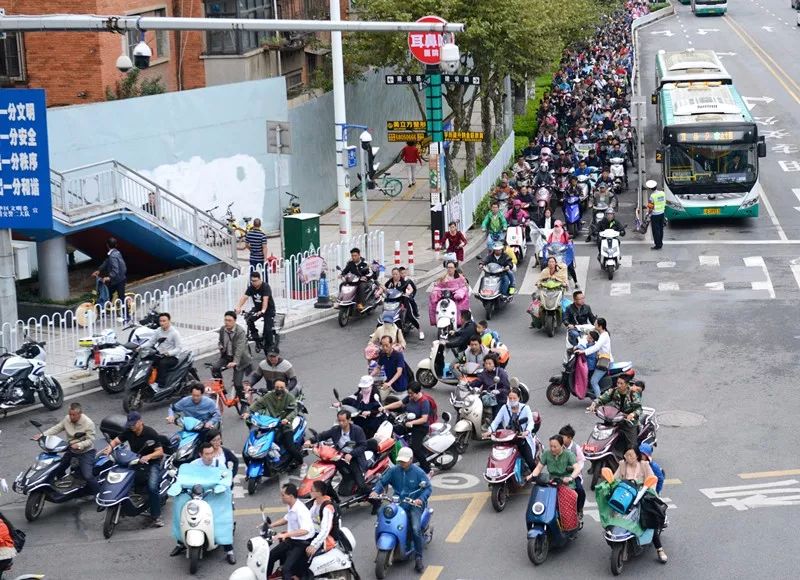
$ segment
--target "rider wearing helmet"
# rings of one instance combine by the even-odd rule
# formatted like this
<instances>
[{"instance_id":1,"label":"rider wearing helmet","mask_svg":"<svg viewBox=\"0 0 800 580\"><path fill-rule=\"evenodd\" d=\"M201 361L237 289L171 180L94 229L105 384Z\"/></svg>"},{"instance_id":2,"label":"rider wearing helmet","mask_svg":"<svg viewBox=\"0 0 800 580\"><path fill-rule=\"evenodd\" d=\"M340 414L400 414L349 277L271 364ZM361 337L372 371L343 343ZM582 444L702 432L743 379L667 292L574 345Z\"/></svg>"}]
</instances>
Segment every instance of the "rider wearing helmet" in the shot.
<instances>
[{"instance_id":1,"label":"rider wearing helmet","mask_svg":"<svg viewBox=\"0 0 800 580\"><path fill-rule=\"evenodd\" d=\"M654 474L658 478L658 482L656 486L656 491L659 495L662 490L665 479L665 473L658 463L652 460L653 450L653 446L648 443L640 443L639 450L643 460L649 462Z\"/></svg>"},{"instance_id":2,"label":"rider wearing helmet","mask_svg":"<svg viewBox=\"0 0 800 580\"><path fill-rule=\"evenodd\" d=\"M496 263L506 269L501 278L501 293L505 295L512 295L515 291L515 280L513 270L514 265L512 259L506 251L504 243L499 241L493 243L491 252L482 260L481 265L485 266L491 263Z\"/></svg>"},{"instance_id":3,"label":"rider wearing helmet","mask_svg":"<svg viewBox=\"0 0 800 580\"><path fill-rule=\"evenodd\" d=\"M539 166L536 176L534 180L534 188L545 187L551 187L553 182L553 178L549 170L549 166L547 162L542 162Z\"/></svg>"},{"instance_id":4,"label":"rider wearing helmet","mask_svg":"<svg viewBox=\"0 0 800 580\"><path fill-rule=\"evenodd\" d=\"M608 207L605 212L605 216L597 224L596 230L598 234L607 229L612 229L618 231L621 237L625 235L625 230L623 225L616 218L614 208ZM598 236L597 244L599 251L601 241L599 235Z\"/></svg>"},{"instance_id":5,"label":"rider wearing helmet","mask_svg":"<svg viewBox=\"0 0 800 580\"><path fill-rule=\"evenodd\" d=\"M663 243L664 213L666 204L665 193L657 189L657 182L651 179L646 182L645 186L648 191L648 208L650 212L653 237L654 244L650 249L661 250Z\"/></svg>"}]
</instances>

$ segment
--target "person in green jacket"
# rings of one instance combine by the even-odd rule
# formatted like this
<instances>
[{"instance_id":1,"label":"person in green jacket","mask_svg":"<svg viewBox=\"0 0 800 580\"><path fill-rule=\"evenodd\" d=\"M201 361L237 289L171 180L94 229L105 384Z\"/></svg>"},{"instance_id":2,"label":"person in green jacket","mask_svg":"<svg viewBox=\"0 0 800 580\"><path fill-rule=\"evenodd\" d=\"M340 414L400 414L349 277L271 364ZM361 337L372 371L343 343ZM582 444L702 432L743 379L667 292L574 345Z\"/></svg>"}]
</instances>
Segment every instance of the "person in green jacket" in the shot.
<instances>
[{"instance_id":1,"label":"person in green jacket","mask_svg":"<svg viewBox=\"0 0 800 580\"><path fill-rule=\"evenodd\" d=\"M481 226L482 231L488 234L492 241L503 241L504 237L504 233L508 226L507 221L499 209L499 203L495 201L491 203L490 210L483 219Z\"/></svg>"},{"instance_id":2,"label":"person in green jacket","mask_svg":"<svg viewBox=\"0 0 800 580\"><path fill-rule=\"evenodd\" d=\"M297 414L297 402L294 396L289 393L283 380L278 379L274 383L274 389L259 398L250 406L249 411L242 413L242 418L246 419L252 414L262 414L279 419L280 424L276 438L278 442L287 452L296 464L303 465L303 453L294 441L292 423Z\"/></svg>"}]
</instances>

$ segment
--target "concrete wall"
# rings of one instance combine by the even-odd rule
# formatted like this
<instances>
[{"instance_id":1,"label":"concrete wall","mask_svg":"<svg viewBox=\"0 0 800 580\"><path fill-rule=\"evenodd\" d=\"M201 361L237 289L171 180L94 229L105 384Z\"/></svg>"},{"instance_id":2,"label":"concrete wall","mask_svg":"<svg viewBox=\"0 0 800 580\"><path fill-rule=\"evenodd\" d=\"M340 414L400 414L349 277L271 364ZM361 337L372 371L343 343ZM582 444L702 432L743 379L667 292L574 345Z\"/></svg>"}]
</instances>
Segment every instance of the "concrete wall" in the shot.
<instances>
[{"instance_id":1,"label":"concrete wall","mask_svg":"<svg viewBox=\"0 0 800 580\"><path fill-rule=\"evenodd\" d=\"M289 118L292 125L292 139L295 149L291 161L294 192L300 196L303 210L318 213L336 203L336 170L332 92L290 109ZM368 74L364 82L346 86L347 117L348 123L369 126L373 137L373 145L381 148L376 159L384 169L395 157L405 143L387 143L386 120L413 120L422 118L411 91L404 86L387 86L384 82L385 70ZM358 130L350 133L350 145L358 145ZM357 184L356 170L351 171L351 185Z\"/></svg>"},{"instance_id":2,"label":"concrete wall","mask_svg":"<svg viewBox=\"0 0 800 580\"><path fill-rule=\"evenodd\" d=\"M215 215L220 216L227 204L234 200L235 216L263 216L268 227L277 227L277 193L274 178L277 156L267 154L266 120L284 121L288 119L284 78L262 80L121 101L49 110L48 114L51 166L58 170L65 170L107 159L117 159L202 209L220 206ZM290 183L286 162L284 183Z\"/></svg>"},{"instance_id":3,"label":"concrete wall","mask_svg":"<svg viewBox=\"0 0 800 580\"><path fill-rule=\"evenodd\" d=\"M267 51L263 48L243 55L225 55L205 56L201 57L204 63L207 86L211 86L275 77L277 73L276 53Z\"/></svg>"}]
</instances>

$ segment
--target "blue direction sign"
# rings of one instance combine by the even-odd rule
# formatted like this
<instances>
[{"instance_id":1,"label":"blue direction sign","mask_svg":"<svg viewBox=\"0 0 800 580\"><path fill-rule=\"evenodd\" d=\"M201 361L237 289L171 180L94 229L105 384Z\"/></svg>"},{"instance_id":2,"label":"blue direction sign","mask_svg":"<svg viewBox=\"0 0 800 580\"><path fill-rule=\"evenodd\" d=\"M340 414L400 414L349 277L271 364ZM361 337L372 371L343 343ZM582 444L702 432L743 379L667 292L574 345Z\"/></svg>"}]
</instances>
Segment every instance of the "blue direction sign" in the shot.
<instances>
[{"instance_id":1,"label":"blue direction sign","mask_svg":"<svg viewBox=\"0 0 800 580\"><path fill-rule=\"evenodd\" d=\"M45 93L44 89L0 89L0 229L48 229L53 226Z\"/></svg>"}]
</instances>

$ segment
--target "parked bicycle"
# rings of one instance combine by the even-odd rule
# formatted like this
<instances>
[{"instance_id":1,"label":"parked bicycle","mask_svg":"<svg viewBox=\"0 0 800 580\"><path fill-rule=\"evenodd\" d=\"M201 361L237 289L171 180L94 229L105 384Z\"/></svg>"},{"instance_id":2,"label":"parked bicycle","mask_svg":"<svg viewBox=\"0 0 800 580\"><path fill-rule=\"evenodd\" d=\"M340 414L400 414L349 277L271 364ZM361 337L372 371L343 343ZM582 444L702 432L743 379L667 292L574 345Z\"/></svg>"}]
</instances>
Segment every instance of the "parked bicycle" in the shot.
<instances>
[{"instance_id":1,"label":"parked bicycle","mask_svg":"<svg viewBox=\"0 0 800 580\"><path fill-rule=\"evenodd\" d=\"M376 179L375 184L376 182L375 190L376 189L386 196L393 198L397 197L402 192L403 184L399 179L392 177L390 173L386 172ZM357 187L355 191L351 193L351 197L355 199L360 199L361 191L360 187ZM358 175L359 179L363 179L360 173Z\"/></svg>"},{"instance_id":2,"label":"parked bicycle","mask_svg":"<svg viewBox=\"0 0 800 580\"><path fill-rule=\"evenodd\" d=\"M302 213L301 207L299 201L299 197L292 193L288 191L284 193L290 197L289 205L283 209L283 216L294 215Z\"/></svg>"},{"instance_id":3,"label":"parked bicycle","mask_svg":"<svg viewBox=\"0 0 800 580\"><path fill-rule=\"evenodd\" d=\"M246 248L246 234L253 227L250 223L253 219L250 217L243 217L242 220L245 226L240 226L232 211L232 206L234 202L228 204L224 218L225 222L225 228L229 234L235 236L237 249L242 250Z\"/></svg>"}]
</instances>

